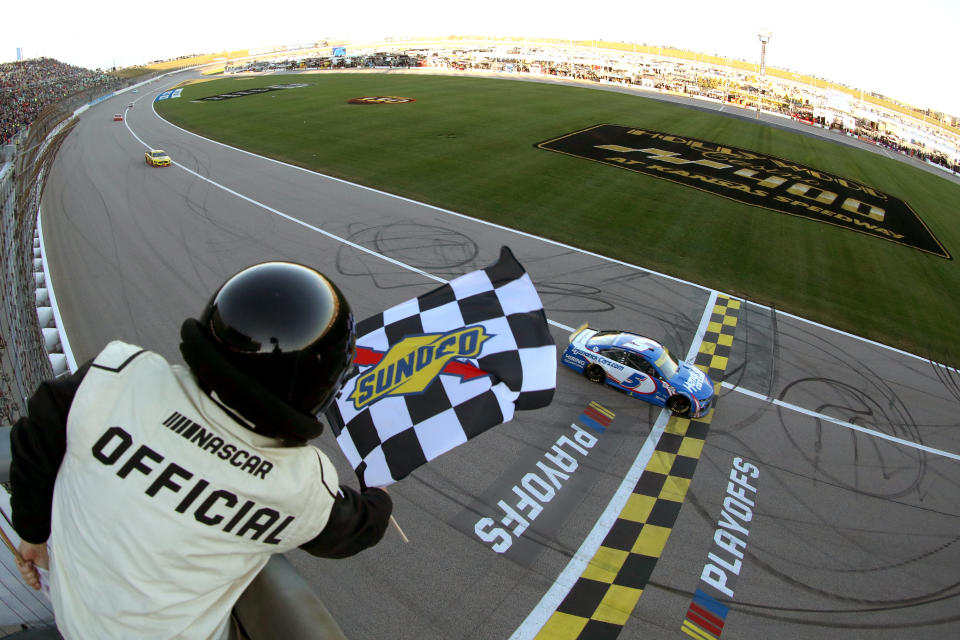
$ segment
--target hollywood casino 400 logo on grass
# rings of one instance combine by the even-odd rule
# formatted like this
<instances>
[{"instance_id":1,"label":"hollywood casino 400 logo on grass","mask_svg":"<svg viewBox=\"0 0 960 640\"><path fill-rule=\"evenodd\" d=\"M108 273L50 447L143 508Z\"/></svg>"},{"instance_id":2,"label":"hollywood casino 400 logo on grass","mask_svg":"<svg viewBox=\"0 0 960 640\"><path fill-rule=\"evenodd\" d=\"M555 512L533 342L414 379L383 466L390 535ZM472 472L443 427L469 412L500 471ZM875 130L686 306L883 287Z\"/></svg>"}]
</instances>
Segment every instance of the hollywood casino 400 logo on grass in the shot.
<instances>
[{"instance_id":1,"label":"hollywood casino 400 logo on grass","mask_svg":"<svg viewBox=\"0 0 960 640\"><path fill-rule=\"evenodd\" d=\"M687 186L740 202L841 227L917 249L943 258L952 259L949 253L907 203L870 186L780 158L699 139L618 125L601 124L586 129L566 134L538 144L539 148L619 167Z\"/></svg>"}]
</instances>

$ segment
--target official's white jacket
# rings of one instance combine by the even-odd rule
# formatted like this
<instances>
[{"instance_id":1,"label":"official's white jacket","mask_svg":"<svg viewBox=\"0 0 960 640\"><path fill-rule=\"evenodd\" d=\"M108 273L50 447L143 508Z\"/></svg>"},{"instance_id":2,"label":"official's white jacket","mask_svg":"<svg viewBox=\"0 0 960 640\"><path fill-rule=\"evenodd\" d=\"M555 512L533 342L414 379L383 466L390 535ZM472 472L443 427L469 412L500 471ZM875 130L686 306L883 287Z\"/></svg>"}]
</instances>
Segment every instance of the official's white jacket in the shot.
<instances>
[{"instance_id":1,"label":"official's white jacket","mask_svg":"<svg viewBox=\"0 0 960 640\"><path fill-rule=\"evenodd\" d=\"M51 522L51 590L58 626L66 638L217 638L224 631L233 602L274 553L288 551L314 538L326 525L339 486L336 471L325 455L313 446L287 447L238 425L237 418L203 392L187 369L169 365L161 356L121 342L113 342L98 356L80 384L68 413L66 452L56 477Z\"/></svg>"}]
</instances>

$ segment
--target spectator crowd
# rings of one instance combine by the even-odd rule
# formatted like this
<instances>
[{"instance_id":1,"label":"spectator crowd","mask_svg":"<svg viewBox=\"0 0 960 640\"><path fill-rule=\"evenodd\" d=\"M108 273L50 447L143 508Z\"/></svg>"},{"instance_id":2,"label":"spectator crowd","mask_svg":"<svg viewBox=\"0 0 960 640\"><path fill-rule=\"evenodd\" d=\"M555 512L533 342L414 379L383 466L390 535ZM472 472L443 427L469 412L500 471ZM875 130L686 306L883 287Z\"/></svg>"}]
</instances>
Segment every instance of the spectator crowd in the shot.
<instances>
[{"instance_id":1,"label":"spectator crowd","mask_svg":"<svg viewBox=\"0 0 960 640\"><path fill-rule=\"evenodd\" d=\"M100 88L107 92L119 87L124 81L105 73L71 65L49 58L39 58L9 63L0 63L0 145L8 144L21 129L29 126L44 108L82 91Z\"/></svg>"}]
</instances>

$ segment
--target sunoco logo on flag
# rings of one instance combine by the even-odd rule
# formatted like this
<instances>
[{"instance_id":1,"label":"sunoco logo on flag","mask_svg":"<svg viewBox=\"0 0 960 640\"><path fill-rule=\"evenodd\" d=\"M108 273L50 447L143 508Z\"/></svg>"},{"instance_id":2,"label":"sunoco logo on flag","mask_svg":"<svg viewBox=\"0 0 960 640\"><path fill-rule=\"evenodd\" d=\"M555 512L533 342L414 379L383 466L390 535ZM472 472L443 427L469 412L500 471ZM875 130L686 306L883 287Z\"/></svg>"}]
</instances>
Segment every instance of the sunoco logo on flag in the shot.
<instances>
[{"instance_id":1,"label":"sunoco logo on flag","mask_svg":"<svg viewBox=\"0 0 960 640\"><path fill-rule=\"evenodd\" d=\"M354 390L349 397L356 409L361 409L384 397L421 393L443 372L472 377L486 374L475 367L469 367L477 373L464 375L455 369L445 371L447 364L455 358L470 358L479 355L482 344L493 336L485 331L483 326L477 325L449 332L407 337L392 347L373 368L359 377Z\"/></svg>"}]
</instances>

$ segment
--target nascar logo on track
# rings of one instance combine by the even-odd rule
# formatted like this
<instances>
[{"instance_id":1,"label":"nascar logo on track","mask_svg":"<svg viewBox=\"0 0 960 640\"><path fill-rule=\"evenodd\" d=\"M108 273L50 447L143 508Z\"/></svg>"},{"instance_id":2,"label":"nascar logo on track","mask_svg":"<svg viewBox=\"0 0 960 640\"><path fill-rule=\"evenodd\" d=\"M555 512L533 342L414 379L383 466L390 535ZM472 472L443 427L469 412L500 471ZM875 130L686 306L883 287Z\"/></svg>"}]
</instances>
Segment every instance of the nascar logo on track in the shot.
<instances>
[{"instance_id":1,"label":"nascar logo on track","mask_svg":"<svg viewBox=\"0 0 960 640\"><path fill-rule=\"evenodd\" d=\"M415 99L407 97L387 96L370 96L366 97L351 98L347 102L350 104L398 104L415 102Z\"/></svg>"},{"instance_id":2,"label":"nascar logo on track","mask_svg":"<svg viewBox=\"0 0 960 640\"><path fill-rule=\"evenodd\" d=\"M408 336L393 346L378 360L373 368L358 377L354 390L349 397L356 409L360 410L384 397L421 393L442 373L451 373L469 379L487 374L471 365L461 362L462 367L452 367L451 359L460 358L471 358L479 355L483 343L492 337L482 325L475 325L448 332ZM370 354L360 354L358 348L358 364L363 364L359 356ZM381 354L373 354L374 361Z\"/></svg>"}]
</instances>

